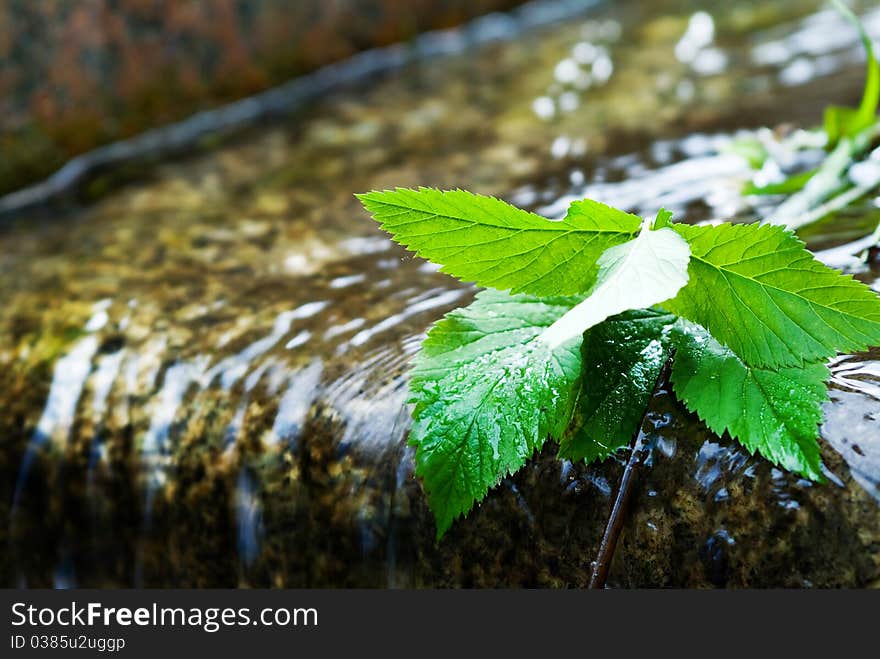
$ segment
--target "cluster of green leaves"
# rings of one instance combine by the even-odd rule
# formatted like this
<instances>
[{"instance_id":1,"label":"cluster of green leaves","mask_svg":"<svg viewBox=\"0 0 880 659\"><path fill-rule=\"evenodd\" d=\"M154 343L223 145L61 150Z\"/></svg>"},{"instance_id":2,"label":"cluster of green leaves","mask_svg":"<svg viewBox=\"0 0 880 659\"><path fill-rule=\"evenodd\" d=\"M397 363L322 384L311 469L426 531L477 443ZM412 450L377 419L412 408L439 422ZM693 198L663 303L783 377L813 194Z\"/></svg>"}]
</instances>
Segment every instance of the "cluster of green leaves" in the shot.
<instances>
[{"instance_id":1,"label":"cluster of green leaves","mask_svg":"<svg viewBox=\"0 0 880 659\"><path fill-rule=\"evenodd\" d=\"M880 68L871 39L855 14L839 0L830 0L836 9L858 29L866 56L866 79L861 100L857 108L834 105L826 107L823 127L815 131L828 153L818 168L793 173L782 180L759 184L748 182L743 190L746 195L791 195L771 214L770 222L796 228L809 224L865 196L880 187L880 167L872 167L868 176L856 176L853 167L859 163L875 144L880 134L877 112L880 101ZM747 159L751 167L760 170L771 157L764 143L756 138L743 138L733 144L732 149ZM779 150L791 152L799 150L814 141L809 139L806 144L796 136L775 145Z\"/></svg>"},{"instance_id":2,"label":"cluster of green leaves","mask_svg":"<svg viewBox=\"0 0 880 659\"><path fill-rule=\"evenodd\" d=\"M822 479L817 436L828 375L824 362L833 355L880 344L880 299L868 287L816 261L796 236L784 227L764 225L695 226L675 223L664 210L651 222L590 200L573 202L562 220L552 221L494 199L465 192L422 188L366 193L358 198L393 239L458 278L485 287L468 307L450 312L430 330L413 365L410 387L414 421L409 441L417 447L416 466L436 517L438 538L503 478L521 468L549 437L558 441L560 458L591 461L604 458L628 444L642 418L662 366L675 351L671 380L675 394L715 432L726 433L776 464L815 480Z\"/></svg>"}]
</instances>

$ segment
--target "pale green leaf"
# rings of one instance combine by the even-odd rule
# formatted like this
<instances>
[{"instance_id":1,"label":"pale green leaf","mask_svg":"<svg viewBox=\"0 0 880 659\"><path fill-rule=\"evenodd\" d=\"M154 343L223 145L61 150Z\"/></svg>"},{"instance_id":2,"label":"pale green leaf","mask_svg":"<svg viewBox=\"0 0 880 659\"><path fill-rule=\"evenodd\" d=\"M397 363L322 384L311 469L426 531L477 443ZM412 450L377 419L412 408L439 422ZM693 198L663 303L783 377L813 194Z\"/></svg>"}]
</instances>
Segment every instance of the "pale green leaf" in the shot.
<instances>
[{"instance_id":1,"label":"pale green leaf","mask_svg":"<svg viewBox=\"0 0 880 659\"><path fill-rule=\"evenodd\" d=\"M612 316L631 309L647 308L674 297L688 281L688 264L690 253L687 243L671 228L651 230L646 222L638 237L626 243L609 248L599 259L599 271L595 287L587 298L557 321L543 333L542 338L552 347L558 346Z\"/></svg>"}]
</instances>

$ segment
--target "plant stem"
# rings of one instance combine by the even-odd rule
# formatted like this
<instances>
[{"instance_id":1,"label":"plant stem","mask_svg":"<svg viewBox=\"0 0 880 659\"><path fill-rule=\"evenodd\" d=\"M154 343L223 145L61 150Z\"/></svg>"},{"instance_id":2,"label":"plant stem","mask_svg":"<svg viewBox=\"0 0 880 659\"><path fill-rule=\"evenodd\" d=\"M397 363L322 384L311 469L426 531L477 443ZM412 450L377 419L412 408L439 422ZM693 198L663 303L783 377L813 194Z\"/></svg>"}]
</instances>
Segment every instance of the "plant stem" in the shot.
<instances>
[{"instance_id":1,"label":"plant stem","mask_svg":"<svg viewBox=\"0 0 880 659\"><path fill-rule=\"evenodd\" d=\"M783 225L792 230L798 229L819 219L828 213L842 207L862 195L846 191L826 207L820 206L835 193L848 185L846 174L850 166L863 154L869 150L880 133L880 122L876 122L854 136L842 138L803 188L780 204L764 222ZM850 198L853 193L856 197Z\"/></svg>"},{"instance_id":2,"label":"plant stem","mask_svg":"<svg viewBox=\"0 0 880 659\"><path fill-rule=\"evenodd\" d=\"M824 203L805 213L799 217L786 223L787 228L794 230L813 223L829 214L840 210L861 197L866 195L872 191L876 186L856 186L849 189Z\"/></svg>"},{"instance_id":3,"label":"plant stem","mask_svg":"<svg viewBox=\"0 0 880 659\"><path fill-rule=\"evenodd\" d=\"M654 388L635 435L630 455L620 480L619 486L605 529L588 586L589 589L604 589L619 536L622 530L629 500L636 481L637 469L641 464L647 450L647 442L643 427L653 399L659 393L667 388L675 351L672 349L658 376Z\"/></svg>"}]
</instances>

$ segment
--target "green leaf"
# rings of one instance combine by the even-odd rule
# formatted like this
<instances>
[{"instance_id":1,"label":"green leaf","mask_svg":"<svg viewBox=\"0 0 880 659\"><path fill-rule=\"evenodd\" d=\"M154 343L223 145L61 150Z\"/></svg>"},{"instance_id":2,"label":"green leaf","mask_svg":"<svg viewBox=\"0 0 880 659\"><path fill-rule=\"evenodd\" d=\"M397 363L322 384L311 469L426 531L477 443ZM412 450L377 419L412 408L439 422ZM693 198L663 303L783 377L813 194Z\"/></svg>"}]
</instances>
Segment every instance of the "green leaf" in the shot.
<instances>
[{"instance_id":1,"label":"green leaf","mask_svg":"<svg viewBox=\"0 0 880 659\"><path fill-rule=\"evenodd\" d=\"M660 208L657 213L652 228L656 230L673 226L672 218L674 213L664 208Z\"/></svg>"},{"instance_id":2,"label":"green leaf","mask_svg":"<svg viewBox=\"0 0 880 659\"><path fill-rule=\"evenodd\" d=\"M826 383L830 373L824 363L810 363L802 367L771 369L750 367L732 351L718 343L704 328L680 320L670 331L677 348L671 379L676 396L692 411L697 413L710 429L720 435L726 431L753 453L757 452L775 464L814 480L822 480L820 450L817 442L818 426L822 419L822 403L828 399Z\"/></svg>"},{"instance_id":3,"label":"green leaf","mask_svg":"<svg viewBox=\"0 0 880 659\"><path fill-rule=\"evenodd\" d=\"M764 164L769 156L765 145L758 139L754 137L742 137L734 140L725 147L724 151L730 152L738 155L744 158L752 169L760 169Z\"/></svg>"},{"instance_id":4,"label":"green leaf","mask_svg":"<svg viewBox=\"0 0 880 659\"><path fill-rule=\"evenodd\" d=\"M730 348L749 365L764 367L798 366L830 357L837 352L859 351L880 343L880 298L866 286L818 262L795 235L779 226L748 225L693 226L677 224L674 229L688 241L691 251L689 282L665 308L708 329L714 337Z\"/></svg>"},{"instance_id":5,"label":"green leaf","mask_svg":"<svg viewBox=\"0 0 880 659\"><path fill-rule=\"evenodd\" d=\"M823 127L827 137L827 145L831 147L835 146L842 138L854 135L865 126L861 124L859 113L856 109L848 107L836 105L830 105L825 108L824 114Z\"/></svg>"},{"instance_id":6,"label":"green leaf","mask_svg":"<svg viewBox=\"0 0 880 659\"><path fill-rule=\"evenodd\" d=\"M825 116L825 127L830 147L843 137L852 137L867 127L874 123L880 98L880 68L874 52L872 41L857 16L840 0L831 0L837 10L855 26L859 33L866 55L867 62L866 69L866 79L862 98L859 106L856 110L838 106L831 106L826 109Z\"/></svg>"},{"instance_id":7,"label":"green leaf","mask_svg":"<svg viewBox=\"0 0 880 659\"><path fill-rule=\"evenodd\" d=\"M802 190L809 180L817 173L818 169L813 169L797 173L790 176L782 181L758 186L750 181L746 183L743 190L743 194L748 195L773 195L790 194Z\"/></svg>"},{"instance_id":8,"label":"green leaf","mask_svg":"<svg viewBox=\"0 0 880 659\"><path fill-rule=\"evenodd\" d=\"M664 331L678 320L674 315L654 310L637 310L621 314L609 319L586 332L582 348L583 372L581 388L573 420L560 444L559 457L590 462L605 458L629 444L641 421L663 365L668 355L668 346L664 345Z\"/></svg>"},{"instance_id":9,"label":"green leaf","mask_svg":"<svg viewBox=\"0 0 880 659\"><path fill-rule=\"evenodd\" d=\"M597 260L606 249L633 239L642 221L638 217L589 200L574 202L563 220L553 221L519 209L495 198L476 195L462 190L440 191L421 187L417 190L401 189L357 195L365 207L396 241L421 256L443 266L441 270L463 280L498 289L542 295L568 295L584 293L592 287L597 271Z\"/></svg>"},{"instance_id":10,"label":"green leaf","mask_svg":"<svg viewBox=\"0 0 880 659\"><path fill-rule=\"evenodd\" d=\"M650 230L647 221L638 237L626 243L609 248L598 260L599 271L595 287L587 298L558 320L542 334L542 338L552 347L558 346L612 316L628 310L649 307L674 297L688 281L688 262L691 254L688 245L672 228Z\"/></svg>"},{"instance_id":11,"label":"green leaf","mask_svg":"<svg viewBox=\"0 0 880 659\"><path fill-rule=\"evenodd\" d=\"M458 516L465 513L505 476L518 470L549 436L559 438L570 420L581 370L580 337L554 349L538 338L542 331L562 315L578 300L567 298L541 299L524 295L512 296L494 291L482 291L469 307L451 312L431 329L412 370L410 402L415 403L414 420L409 442L418 447L416 455L416 474L421 477L436 519L438 539Z\"/></svg>"},{"instance_id":12,"label":"green leaf","mask_svg":"<svg viewBox=\"0 0 880 659\"><path fill-rule=\"evenodd\" d=\"M752 452L757 452L776 464L815 480L821 480L821 464L817 438L823 403L827 398L828 368L820 362L798 367L768 369L749 367L731 350L723 346L701 327L660 310L640 310L625 313L608 320L586 333L582 350L583 376L579 398L572 421L560 445L560 457L591 461L604 458L629 444L649 403L656 380L671 347L677 348L671 378L676 396L717 434L728 433Z\"/></svg>"}]
</instances>

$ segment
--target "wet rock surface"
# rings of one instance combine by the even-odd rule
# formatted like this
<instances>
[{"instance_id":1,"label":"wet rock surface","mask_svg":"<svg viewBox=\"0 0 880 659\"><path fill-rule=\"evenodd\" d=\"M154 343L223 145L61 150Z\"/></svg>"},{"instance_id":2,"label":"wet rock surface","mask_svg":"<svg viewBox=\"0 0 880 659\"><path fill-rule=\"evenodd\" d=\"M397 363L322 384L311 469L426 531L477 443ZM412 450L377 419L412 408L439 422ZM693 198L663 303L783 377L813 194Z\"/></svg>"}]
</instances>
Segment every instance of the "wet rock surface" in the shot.
<instances>
[{"instance_id":1,"label":"wet rock surface","mask_svg":"<svg viewBox=\"0 0 880 659\"><path fill-rule=\"evenodd\" d=\"M583 586L587 581L625 456L592 467L558 462L549 446L528 468L504 482L439 544L407 447L406 365L431 321L471 298L473 290L403 252L375 228L351 193L395 186L461 187L498 195L553 217L572 197L590 196L645 214L665 205L687 220L752 219L761 212L738 194L747 166L724 149L734 131L790 121L815 124L825 104L858 98L862 71L854 33L815 29L835 18L780 2L738 3L696 16L688 3L663 2L649 16L633 2L593 10L581 19L469 54L418 64L365 86L336 92L302 113L191 158L165 163L135 184L109 190L99 202L63 217L20 216L0 233L0 535L0 580L11 586ZM837 359L822 437L828 483L811 484L775 469L729 440L712 435L670 398L658 396L647 421L653 445L651 464L642 470L610 576L611 586L868 586L880 584L880 467L880 352ZM868 205L844 222L820 225L803 234L827 259L853 256L847 245L877 219ZM879 268L845 257L840 263L876 288Z\"/></svg>"}]
</instances>

